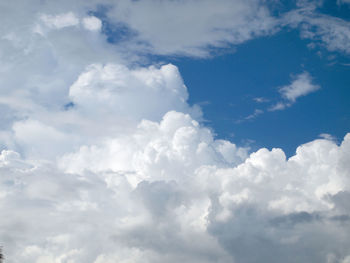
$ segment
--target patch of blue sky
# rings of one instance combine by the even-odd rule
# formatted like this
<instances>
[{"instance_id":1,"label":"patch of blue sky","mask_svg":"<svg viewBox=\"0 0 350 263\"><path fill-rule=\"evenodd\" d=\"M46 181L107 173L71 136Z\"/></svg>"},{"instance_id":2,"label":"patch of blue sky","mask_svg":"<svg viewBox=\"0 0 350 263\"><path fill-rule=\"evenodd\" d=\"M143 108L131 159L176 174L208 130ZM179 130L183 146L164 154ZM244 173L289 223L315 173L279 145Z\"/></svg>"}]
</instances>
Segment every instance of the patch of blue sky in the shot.
<instances>
[{"instance_id":1,"label":"patch of blue sky","mask_svg":"<svg viewBox=\"0 0 350 263\"><path fill-rule=\"evenodd\" d=\"M73 102L69 102L64 105L64 110L69 110L75 107L75 104Z\"/></svg>"},{"instance_id":2,"label":"patch of blue sky","mask_svg":"<svg viewBox=\"0 0 350 263\"><path fill-rule=\"evenodd\" d=\"M350 5L345 3L341 3L341 1L329 0L323 2L322 7L321 5L318 9L321 13L333 16L338 17L345 20L350 21Z\"/></svg>"},{"instance_id":3,"label":"patch of blue sky","mask_svg":"<svg viewBox=\"0 0 350 263\"><path fill-rule=\"evenodd\" d=\"M178 66L189 90L191 103L208 102L202 106L205 117L219 138L227 138L243 144L247 141L255 141L251 146L254 150L263 147L282 147L288 155L293 155L297 146L313 139L322 133L329 133L340 139L350 130L350 105L347 100L350 96L350 67L344 65L345 57L338 53L328 51L321 47L308 48L311 41L300 39L298 30L283 30L272 36L253 40L238 46L236 52L207 60L179 59L170 61ZM305 71L309 72L313 79L313 83L319 85L321 89L298 99L292 106L281 111L268 112L268 108L281 99L277 88L290 84L294 76ZM254 118L243 120L248 116L254 113L256 109L265 111ZM256 101L256 98L261 98L261 102Z\"/></svg>"}]
</instances>

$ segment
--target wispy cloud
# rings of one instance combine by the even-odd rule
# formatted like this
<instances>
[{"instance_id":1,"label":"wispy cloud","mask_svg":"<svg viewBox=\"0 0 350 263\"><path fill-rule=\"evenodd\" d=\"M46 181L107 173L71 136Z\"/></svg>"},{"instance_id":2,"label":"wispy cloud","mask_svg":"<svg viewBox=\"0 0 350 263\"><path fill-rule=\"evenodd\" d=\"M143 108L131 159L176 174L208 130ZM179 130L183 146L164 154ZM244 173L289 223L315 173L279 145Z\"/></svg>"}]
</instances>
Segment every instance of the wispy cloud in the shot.
<instances>
[{"instance_id":1,"label":"wispy cloud","mask_svg":"<svg viewBox=\"0 0 350 263\"><path fill-rule=\"evenodd\" d=\"M309 73L305 72L295 77L295 79L290 85L280 88L279 91L281 93L282 97L294 103L296 99L302 96L304 96L321 88L317 85L312 84L312 79Z\"/></svg>"},{"instance_id":2,"label":"wispy cloud","mask_svg":"<svg viewBox=\"0 0 350 263\"><path fill-rule=\"evenodd\" d=\"M316 11L316 5L307 4L299 9L291 11L281 20L288 26L298 28L300 29L300 36L303 38L312 40L314 44L320 45L326 48L330 51L335 51L350 54L350 22L339 18L324 14L321 14ZM338 3L349 3L349 0L344 0L342 1L338 1Z\"/></svg>"},{"instance_id":3,"label":"wispy cloud","mask_svg":"<svg viewBox=\"0 0 350 263\"><path fill-rule=\"evenodd\" d=\"M269 99L262 97L257 97L252 99L254 100L254 101L258 103L262 103L269 102Z\"/></svg>"},{"instance_id":4,"label":"wispy cloud","mask_svg":"<svg viewBox=\"0 0 350 263\"><path fill-rule=\"evenodd\" d=\"M280 95L280 100L271 106L267 108L267 111L274 111L283 110L292 106L296 102L299 97L305 96L320 89L320 85L313 84L311 75L307 72L302 72L304 73L299 74L294 77L292 82L288 85L279 88L278 91ZM235 122L240 123L245 121L252 120L263 114L265 111L261 109L255 109L253 113ZM262 97L257 97L252 100L258 103L265 103L270 101L269 99Z\"/></svg>"},{"instance_id":5,"label":"wispy cloud","mask_svg":"<svg viewBox=\"0 0 350 263\"><path fill-rule=\"evenodd\" d=\"M328 140L335 142L337 141L337 138L330 134L326 133L321 133L319 136L320 138Z\"/></svg>"},{"instance_id":6,"label":"wispy cloud","mask_svg":"<svg viewBox=\"0 0 350 263\"><path fill-rule=\"evenodd\" d=\"M253 113L243 118L236 121L236 123L243 123L241 122L252 120L256 118L260 115L264 113L264 111L260 109L255 109Z\"/></svg>"},{"instance_id":7,"label":"wispy cloud","mask_svg":"<svg viewBox=\"0 0 350 263\"><path fill-rule=\"evenodd\" d=\"M282 110L294 104L299 97L305 96L310 93L317 91L321 87L318 85L316 85L312 83L312 79L311 75L307 72L303 72L295 77L291 84L283 87L279 88L279 93L280 93L283 100L277 103L268 109L271 111L280 110Z\"/></svg>"}]
</instances>

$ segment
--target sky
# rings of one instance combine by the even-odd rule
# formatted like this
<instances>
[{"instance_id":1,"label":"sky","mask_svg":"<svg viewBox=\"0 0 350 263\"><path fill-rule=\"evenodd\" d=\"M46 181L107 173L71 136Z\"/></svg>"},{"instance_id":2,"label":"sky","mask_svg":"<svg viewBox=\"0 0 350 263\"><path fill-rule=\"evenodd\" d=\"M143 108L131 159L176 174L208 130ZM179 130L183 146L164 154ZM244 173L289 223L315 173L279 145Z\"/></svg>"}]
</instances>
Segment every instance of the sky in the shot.
<instances>
[{"instance_id":1,"label":"sky","mask_svg":"<svg viewBox=\"0 0 350 263\"><path fill-rule=\"evenodd\" d=\"M350 0L219 0L87 0L63 1L43 0L0 1L0 240L6 263L161 263L189 262L246 263L303 262L346 263L350 262L350 21Z\"/></svg>"}]
</instances>

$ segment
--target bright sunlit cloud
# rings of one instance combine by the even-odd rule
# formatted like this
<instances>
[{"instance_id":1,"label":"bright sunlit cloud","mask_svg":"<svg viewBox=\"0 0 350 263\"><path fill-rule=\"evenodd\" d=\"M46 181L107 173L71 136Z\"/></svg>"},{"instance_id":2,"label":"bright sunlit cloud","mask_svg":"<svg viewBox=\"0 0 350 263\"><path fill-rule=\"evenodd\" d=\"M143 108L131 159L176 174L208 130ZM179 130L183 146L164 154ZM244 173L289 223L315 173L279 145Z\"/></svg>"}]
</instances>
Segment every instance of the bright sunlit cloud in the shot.
<instances>
[{"instance_id":1,"label":"bright sunlit cloud","mask_svg":"<svg viewBox=\"0 0 350 263\"><path fill-rule=\"evenodd\" d=\"M282 3L271 5L259 0L189 1L104 1L28 1L16 0L0 4L0 221L0 244L3 248L6 263L101 263L124 262L136 263L215 262L227 263L284 262L309 262L348 263L350 256L350 237L348 232L350 221L350 133L338 139L325 129L311 140L306 136L293 155L289 157L282 148L275 148L253 147L218 136L202 108L218 106L210 103L194 104L191 100L191 90L205 87L190 87L182 71L172 59L189 61L200 58L202 63L211 63L210 56L221 55L222 47L228 51L254 40L298 28L301 34L297 41L308 40L345 56L348 52L347 21L299 4L287 11L280 12ZM276 82L284 84L270 87L276 98L261 92L250 94L249 100L256 109L241 121L251 121L286 112L276 110L298 105L303 97L327 88L319 84L321 77L305 70L288 80L280 79ZM265 125L275 125L276 135L280 131L276 120L263 121ZM228 72L226 68L211 68L220 71ZM264 130L255 129L257 133L264 134ZM249 71L253 79L256 72ZM237 87L229 87L234 93Z\"/></svg>"}]
</instances>

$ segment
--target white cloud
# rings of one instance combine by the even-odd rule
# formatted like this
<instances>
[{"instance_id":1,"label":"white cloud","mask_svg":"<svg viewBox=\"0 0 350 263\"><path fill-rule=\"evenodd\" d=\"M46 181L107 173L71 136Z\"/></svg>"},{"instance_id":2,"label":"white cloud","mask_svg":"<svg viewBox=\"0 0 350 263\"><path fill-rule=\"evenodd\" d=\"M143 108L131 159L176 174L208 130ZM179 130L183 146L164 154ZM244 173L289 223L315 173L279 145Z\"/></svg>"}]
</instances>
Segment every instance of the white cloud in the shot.
<instances>
[{"instance_id":1,"label":"white cloud","mask_svg":"<svg viewBox=\"0 0 350 263\"><path fill-rule=\"evenodd\" d=\"M255 109L253 113L245 117L244 118L237 121L236 122L236 123L240 123L244 121L252 120L256 118L260 115L264 113L264 111L260 109Z\"/></svg>"},{"instance_id":2,"label":"white cloud","mask_svg":"<svg viewBox=\"0 0 350 263\"><path fill-rule=\"evenodd\" d=\"M91 16L83 18L82 22L85 28L92 31L100 31L102 27L102 23L101 20L94 16Z\"/></svg>"},{"instance_id":3,"label":"white cloud","mask_svg":"<svg viewBox=\"0 0 350 263\"><path fill-rule=\"evenodd\" d=\"M61 14L55 15L50 15L44 14L40 16L40 18L44 23L48 27L60 29L66 27L75 26L79 25L79 20L75 15L74 13L70 12L68 13Z\"/></svg>"},{"instance_id":4,"label":"white cloud","mask_svg":"<svg viewBox=\"0 0 350 263\"><path fill-rule=\"evenodd\" d=\"M159 68L152 66L148 68L140 68L131 70L123 65L117 64L106 64L108 65L92 64L78 78L69 89L69 97L76 105L78 110L83 112L91 117L96 116L105 118L112 114L114 119L123 118L129 122L133 120L139 121L143 118L151 120L160 120L165 113L170 110L176 110L184 112L192 112L194 116L199 117L200 113L199 109L190 109L187 103L188 93L178 70L174 65L164 65Z\"/></svg>"},{"instance_id":5,"label":"white cloud","mask_svg":"<svg viewBox=\"0 0 350 263\"><path fill-rule=\"evenodd\" d=\"M259 109L255 109L254 113L250 115L245 118L246 120L253 119L262 114L263 114L264 111Z\"/></svg>"},{"instance_id":6,"label":"white cloud","mask_svg":"<svg viewBox=\"0 0 350 263\"><path fill-rule=\"evenodd\" d=\"M312 84L312 79L309 73L307 71L296 76L295 79L290 85L280 88L279 91L281 93L282 97L288 100L293 103L295 102L298 97L304 96L321 88L317 85Z\"/></svg>"},{"instance_id":7,"label":"white cloud","mask_svg":"<svg viewBox=\"0 0 350 263\"><path fill-rule=\"evenodd\" d=\"M271 111L280 110L286 109L284 108L289 107L296 102L297 98L301 97L313 92L317 91L320 87L320 86L313 84L311 75L307 72L304 72L300 74L296 76L295 75L293 82L289 85L279 88L279 92L284 100L286 101L282 102L278 102L276 105L272 106L269 110Z\"/></svg>"},{"instance_id":8,"label":"white cloud","mask_svg":"<svg viewBox=\"0 0 350 263\"><path fill-rule=\"evenodd\" d=\"M301 37L304 38L309 39L325 47L330 51L335 51L342 52L346 54L350 54L350 22L340 18L334 17L328 15L317 13L314 6L306 6L306 7L291 11L283 18L284 22L289 26L294 27L300 27Z\"/></svg>"},{"instance_id":9,"label":"white cloud","mask_svg":"<svg viewBox=\"0 0 350 263\"><path fill-rule=\"evenodd\" d=\"M304 72L295 76L293 80L289 85L281 87L278 90L283 100L278 102L271 106L266 110L271 111L283 110L293 105L299 97L305 96L310 93L317 91L320 87L320 86L312 83L312 77L308 72ZM249 115L242 120L239 120L238 123L244 120L250 120L254 119L260 115L264 113L264 111L259 109L255 109L253 113ZM262 98L255 98L254 100L259 103L267 101Z\"/></svg>"},{"instance_id":10,"label":"white cloud","mask_svg":"<svg viewBox=\"0 0 350 263\"><path fill-rule=\"evenodd\" d=\"M336 138L330 134L326 133L323 133L319 135L319 137L327 140L336 141Z\"/></svg>"},{"instance_id":11,"label":"white cloud","mask_svg":"<svg viewBox=\"0 0 350 263\"><path fill-rule=\"evenodd\" d=\"M268 110L270 111L283 110L286 108L292 106L290 105L292 104L288 103L279 102L269 108Z\"/></svg>"},{"instance_id":12,"label":"white cloud","mask_svg":"<svg viewBox=\"0 0 350 263\"><path fill-rule=\"evenodd\" d=\"M173 65L144 67L132 65L139 57L135 56L124 47L108 44L103 34L93 34L83 28L87 13L95 8L95 2L66 1L12 1L1 3L0 76L1 105L0 162L0 242L9 263L92 262L96 263L123 262L196 262L323 262L329 259L346 262L350 253L349 235L343 230L349 227L350 208L348 202L350 191L349 173L350 135L346 135L340 146L330 139L320 139L300 146L289 160L281 149L261 149L252 153L226 140L217 140L211 131L200 123L200 111L187 103L188 93L178 69ZM149 41L152 52L160 54L182 53L197 56L207 55L206 45L221 46L223 42L237 43L271 32L274 23L267 10L257 1L223 1L221 6L205 0L199 7L197 2L147 2L149 7L143 2L118 1L118 10L113 7L108 15L116 21L122 21L139 33L139 40ZM291 102L315 88L307 74L300 88L293 88L294 82L282 91L287 101ZM51 30L35 31L37 25L44 26ZM152 18L150 10L158 10ZM183 19L176 19L180 13L184 14ZM168 25L162 29L161 23Z\"/></svg>"},{"instance_id":13,"label":"white cloud","mask_svg":"<svg viewBox=\"0 0 350 263\"><path fill-rule=\"evenodd\" d=\"M75 262L107 262L115 260L141 262L177 262L181 259L186 262L232 262L233 258L241 262L252 262L256 256L263 262L280 262L283 257L292 258L298 250L298 259L305 260L309 257L326 260L326 254L335 253L340 257L348 255L349 240L343 229L350 211L346 201L349 194L349 134L340 146L329 140L317 140L301 146L297 150L296 155L287 160L281 149L262 149L252 154L242 163L238 165L223 156L236 157L238 152L233 145L223 141L211 141L208 131L199 127L190 117L180 113L173 112L166 115L161 123L144 122L135 133L110 140L103 144L66 156L64 162L74 174L63 174L54 166L43 163L31 169L21 169L15 162L2 167L1 187L2 205L5 216L0 220L2 242L6 242L7 256L20 261L32 262L69 258ZM12 239L18 240L15 245L9 245ZM17 154L11 154L23 162ZM255 250L254 256L247 251Z\"/></svg>"},{"instance_id":14,"label":"white cloud","mask_svg":"<svg viewBox=\"0 0 350 263\"><path fill-rule=\"evenodd\" d=\"M311 75L307 71L295 76L291 84L282 87L278 90L284 100L278 102L271 106L266 110L271 111L283 110L293 105L299 97L305 96L310 93L317 91L320 87L320 86L313 84ZM264 113L264 111L260 109L255 109L253 113L247 116L243 119L236 122L239 123L243 121L255 119L255 118ZM259 103L267 101L263 98L255 98L254 100Z\"/></svg>"},{"instance_id":15,"label":"white cloud","mask_svg":"<svg viewBox=\"0 0 350 263\"><path fill-rule=\"evenodd\" d=\"M75 173L81 173L86 170L90 170L96 173L106 171L123 172L128 173L127 177L130 183L135 186L142 180L172 180L173 177L178 177L179 181L183 177L192 174L199 164L204 163L208 165L217 164L237 164L243 161L247 155L246 149L238 148L233 144L227 141L214 140L213 136L209 130L199 126L198 122L194 121L190 116L182 113L172 111L167 113L159 124L147 120L141 122L134 134L118 137L104 141L99 145L94 145L89 147L83 146L78 152L69 154L63 157L60 162L61 166L66 172ZM165 169L168 171L159 173L159 169L161 170Z\"/></svg>"},{"instance_id":16,"label":"white cloud","mask_svg":"<svg viewBox=\"0 0 350 263\"><path fill-rule=\"evenodd\" d=\"M270 34L275 31L278 24L276 20L270 14L269 10L263 5L261 1L255 0L244 1L240 0L225 0L220 2L220 4L214 4L209 0L200 1L195 0L185 1L158 1L154 0L138 1L124 0L119 2L108 13L109 18L118 23L123 23L131 30L136 33L135 39L130 40L138 51L142 50L159 54L177 54L191 56L207 56L209 53L208 47L226 47L231 44L238 44L255 37ZM138 44L138 42L146 43L145 47Z\"/></svg>"}]
</instances>

